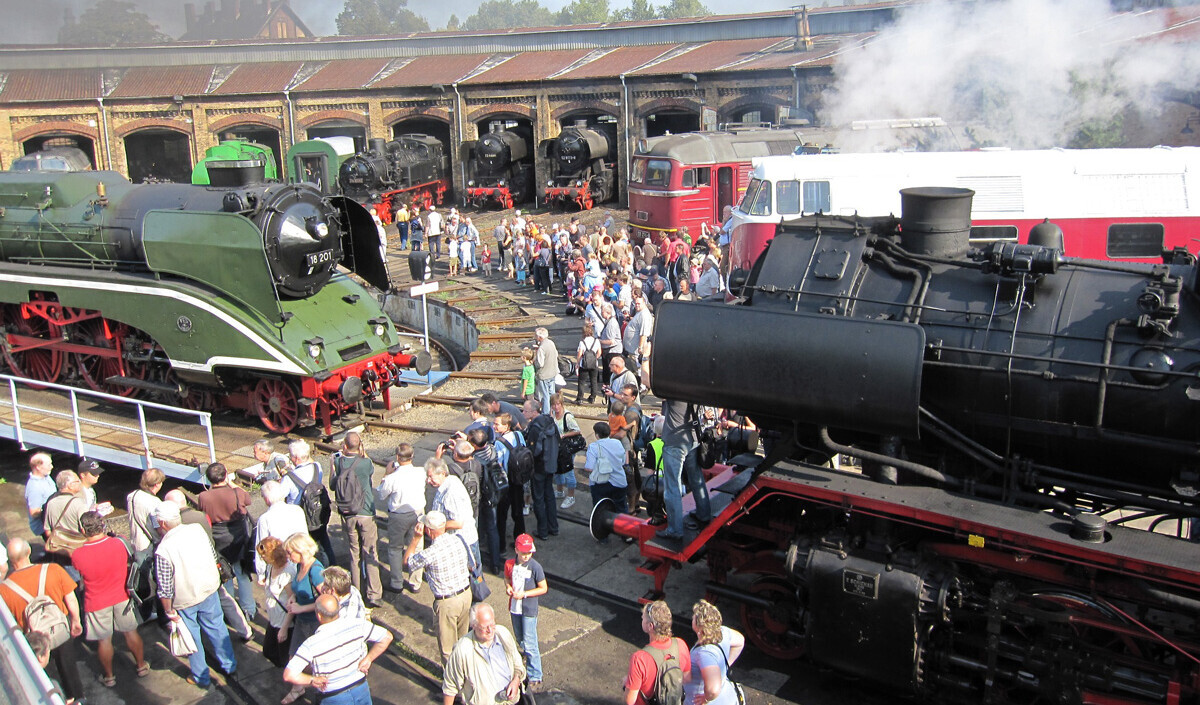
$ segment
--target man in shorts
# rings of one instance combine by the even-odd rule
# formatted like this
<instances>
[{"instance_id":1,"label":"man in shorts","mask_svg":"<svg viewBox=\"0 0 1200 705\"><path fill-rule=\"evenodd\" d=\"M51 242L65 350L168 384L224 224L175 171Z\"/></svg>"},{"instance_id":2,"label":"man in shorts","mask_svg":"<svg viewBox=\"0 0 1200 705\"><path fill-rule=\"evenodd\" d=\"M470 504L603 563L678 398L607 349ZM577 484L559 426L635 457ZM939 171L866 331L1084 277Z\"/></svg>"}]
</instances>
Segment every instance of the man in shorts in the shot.
<instances>
[{"instance_id":1,"label":"man in shorts","mask_svg":"<svg viewBox=\"0 0 1200 705\"><path fill-rule=\"evenodd\" d=\"M72 563L81 576L84 589L83 612L87 639L97 643L97 653L103 672L100 682L107 687L114 687L116 682L113 669L114 649L112 639L114 632L120 632L135 661L137 677L149 675L150 667L144 657L143 641L137 630L139 623L139 611L130 599L126 590L126 581L130 556L121 539L107 535L105 521L96 511L89 511L80 516L81 531L87 540L71 556Z\"/></svg>"}]
</instances>

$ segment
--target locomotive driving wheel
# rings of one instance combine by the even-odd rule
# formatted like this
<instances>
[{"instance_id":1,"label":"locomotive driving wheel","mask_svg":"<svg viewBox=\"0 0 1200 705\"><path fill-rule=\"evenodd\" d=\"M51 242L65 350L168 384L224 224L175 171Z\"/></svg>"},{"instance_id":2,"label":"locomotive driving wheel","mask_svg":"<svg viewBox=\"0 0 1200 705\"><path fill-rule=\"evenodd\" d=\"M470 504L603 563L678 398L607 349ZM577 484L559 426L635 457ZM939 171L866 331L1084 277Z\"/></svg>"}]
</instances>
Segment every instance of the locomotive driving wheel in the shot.
<instances>
[{"instance_id":1,"label":"locomotive driving wheel","mask_svg":"<svg viewBox=\"0 0 1200 705\"><path fill-rule=\"evenodd\" d=\"M741 617L748 638L763 652L781 660L795 660L804 654L803 641L797 636L801 628L799 624L802 608L796 596L795 588L780 576L763 576L750 585L749 592L753 597L768 602L769 606L758 604L742 604Z\"/></svg>"},{"instance_id":2,"label":"locomotive driving wheel","mask_svg":"<svg viewBox=\"0 0 1200 705\"><path fill-rule=\"evenodd\" d=\"M262 424L270 431L281 434L290 432L299 422L300 407L295 388L286 380L271 378L262 378L255 383L251 392L251 411L258 416Z\"/></svg>"},{"instance_id":3,"label":"locomotive driving wheel","mask_svg":"<svg viewBox=\"0 0 1200 705\"><path fill-rule=\"evenodd\" d=\"M61 327L37 315L23 316L19 305L10 305L3 308L3 328L7 339L3 349L3 355L12 373L17 376L53 383L57 381L63 369L65 354L48 346L38 346L36 339L44 341L61 339Z\"/></svg>"},{"instance_id":4,"label":"locomotive driving wheel","mask_svg":"<svg viewBox=\"0 0 1200 705\"><path fill-rule=\"evenodd\" d=\"M132 334L132 329L123 324L100 318L95 318L75 324L72 337L78 343L92 347L109 349L117 352L116 356L96 354L73 353L74 359L83 380L92 390L128 397L133 396L139 391L136 387L106 383L107 379L114 376L144 379L145 367L140 365L128 365L123 358L125 340Z\"/></svg>"}]
</instances>

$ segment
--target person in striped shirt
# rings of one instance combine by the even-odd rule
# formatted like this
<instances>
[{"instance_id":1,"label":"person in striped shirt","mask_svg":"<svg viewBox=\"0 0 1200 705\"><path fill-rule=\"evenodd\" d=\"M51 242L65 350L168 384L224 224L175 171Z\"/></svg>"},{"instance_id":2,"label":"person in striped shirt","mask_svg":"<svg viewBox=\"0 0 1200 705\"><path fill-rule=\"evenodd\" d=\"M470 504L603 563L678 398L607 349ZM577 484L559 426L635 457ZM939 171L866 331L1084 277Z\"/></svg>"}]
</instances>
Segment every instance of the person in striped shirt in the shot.
<instances>
[{"instance_id":1,"label":"person in striped shirt","mask_svg":"<svg viewBox=\"0 0 1200 705\"><path fill-rule=\"evenodd\" d=\"M339 617L340 607L337 596L323 593L316 601L316 612L319 623L317 630L300 646L285 668L283 678L288 683L301 686L311 685L321 693L320 702L324 705L370 705L372 701L367 677L371 664L386 651L393 638L389 631L364 619L351 617Z\"/></svg>"}]
</instances>

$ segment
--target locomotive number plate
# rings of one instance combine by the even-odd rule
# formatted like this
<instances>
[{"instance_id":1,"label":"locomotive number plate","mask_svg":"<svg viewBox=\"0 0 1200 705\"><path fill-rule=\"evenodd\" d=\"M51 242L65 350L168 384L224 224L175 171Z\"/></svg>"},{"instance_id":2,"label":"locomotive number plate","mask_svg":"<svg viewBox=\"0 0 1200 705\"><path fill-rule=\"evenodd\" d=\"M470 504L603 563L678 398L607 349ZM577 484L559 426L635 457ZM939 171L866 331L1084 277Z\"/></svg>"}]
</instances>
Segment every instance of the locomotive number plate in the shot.
<instances>
[{"instance_id":1,"label":"locomotive number plate","mask_svg":"<svg viewBox=\"0 0 1200 705\"><path fill-rule=\"evenodd\" d=\"M878 598L878 574L870 574L847 569L843 571L843 591L850 594L873 600Z\"/></svg>"},{"instance_id":2,"label":"locomotive number plate","mask_svg":"<svg viewBox=\"0 0 1200 705\"><path fill-rule=\"evenodd\" d=\"M330 249L308 254L306 256L306 263L309 269L311 270L319 265L332 261L333 251Z\"/></svg>"}]
</instances>

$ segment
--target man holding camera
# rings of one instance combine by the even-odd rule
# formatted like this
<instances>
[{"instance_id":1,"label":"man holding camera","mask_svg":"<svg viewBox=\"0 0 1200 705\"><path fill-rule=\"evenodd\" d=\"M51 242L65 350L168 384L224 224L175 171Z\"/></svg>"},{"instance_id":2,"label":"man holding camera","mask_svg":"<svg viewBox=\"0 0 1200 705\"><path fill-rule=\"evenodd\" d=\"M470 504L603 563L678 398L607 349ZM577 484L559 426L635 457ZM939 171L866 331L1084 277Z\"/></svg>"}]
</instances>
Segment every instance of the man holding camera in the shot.
<instances>
[{"instance_id":1,"label":"man holding camera","mask_svg":"<svg viewBox=\"0 0 1200 705\"><path fill-rule=\"evenodd\" d=\"M469 565L466 546L458 537L446 533L446 516L438 511L431 511L420 518L413 537L405 551L405 565L412 572L423 568L434 595L433 610L438 645L444 666L447 662L454 645L468 631L471 602ZM426 533L431 537L431 544L422 550L418 550Z\"/></svg>"}]
</instances>

